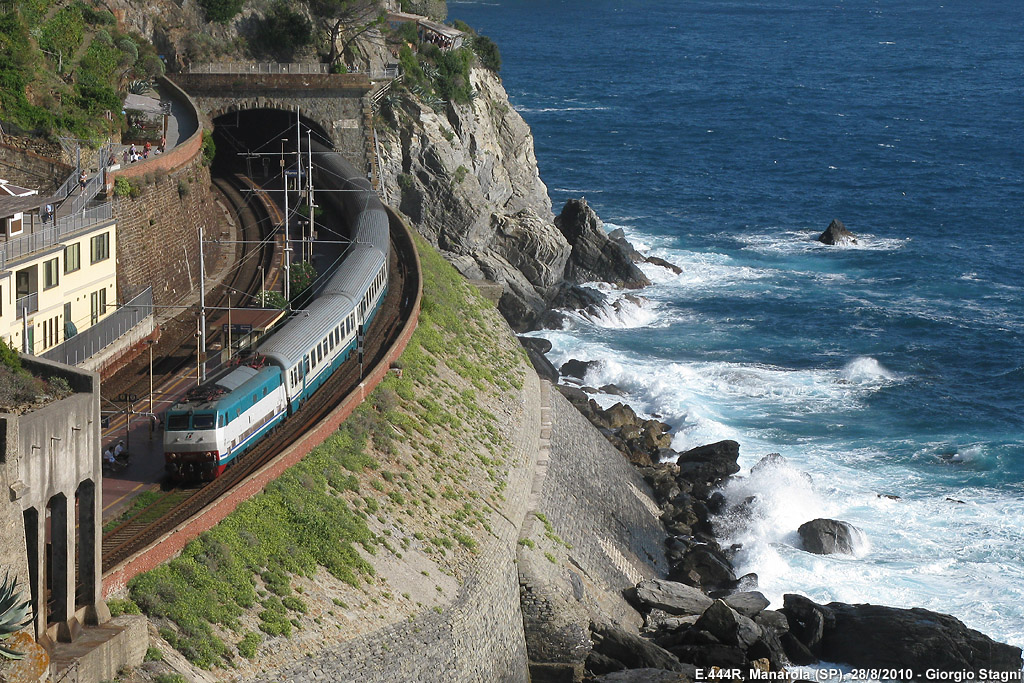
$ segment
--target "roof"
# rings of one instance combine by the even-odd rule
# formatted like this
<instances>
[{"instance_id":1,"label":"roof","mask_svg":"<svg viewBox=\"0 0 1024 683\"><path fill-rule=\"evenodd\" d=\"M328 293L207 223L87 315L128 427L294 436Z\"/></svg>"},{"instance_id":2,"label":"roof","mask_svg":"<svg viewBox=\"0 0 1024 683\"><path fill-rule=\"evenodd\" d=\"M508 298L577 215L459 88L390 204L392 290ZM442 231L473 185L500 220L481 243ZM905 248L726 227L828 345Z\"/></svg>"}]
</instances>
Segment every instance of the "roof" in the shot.
<instances>
[{"instance_id":1,"label":"roof","mask_svg":"<svg viewBox=\"0 0 1024 683\"><path fill-rule=\"evenodd\" d=\"M454 39L465 35L464 32L449 26L423 18L419 22L419 24L437 33Z\"/></svg>"},{"instance_id":2,"label":"roof","mask_svg":"<svg viewBox=\"0 0 1024 683\"><path fill-rule=\"evenodd\" d=\"M235 308L230 310L230 323L234 326L246 325L251 326L254 331L263 332L270 328L279 320L286 315L286 311L279 309L245 308ZM228 324L229 316L226 312L211 323L214 329Z\"/></svg>"},{"instance_id":3,"label":"roof","mask_svg":"<svg viewBox=\"0 0 1024 683\"><path fill-rule=\"evenodd\" d=\"M46 198L36 195L25 197L13 197L0 194L0 218L4 218L12 216L17 213L33 211L38 209L49 200Z\"/></svg>"},{"instance_id":4,"label":"roof","mask_svg":"<svg viewBox=\"0 0 1024 683\"><path fill-rule=\"evenodd\" d=\"M130 110L139 111L146 114L157 115L163 114L164 112L160 105L160 101L156 98L128 93L123 101L123 109Z\"/></svg>"},{"instance_id":5,"label":"roof","mask_svg":"<svg viewBox=\"0 0 1024 683\"><path fill-rule=\"evenodd\" d=\"M388 21L413 21L417 22L427 18L425 16L402 12L390 12L388 15Z\"/></svg>"},{"instance_id":6,"label":"roof","mask_svg":"<svg viewBox=\"0 0 1024 683\"><path fill-rule=\"evenodd\" d=\"M18 186L13 184L6 180L0 179L0 197L5 196L22 197L39 194L37 190Z\"/></svg>"}]
</instances>

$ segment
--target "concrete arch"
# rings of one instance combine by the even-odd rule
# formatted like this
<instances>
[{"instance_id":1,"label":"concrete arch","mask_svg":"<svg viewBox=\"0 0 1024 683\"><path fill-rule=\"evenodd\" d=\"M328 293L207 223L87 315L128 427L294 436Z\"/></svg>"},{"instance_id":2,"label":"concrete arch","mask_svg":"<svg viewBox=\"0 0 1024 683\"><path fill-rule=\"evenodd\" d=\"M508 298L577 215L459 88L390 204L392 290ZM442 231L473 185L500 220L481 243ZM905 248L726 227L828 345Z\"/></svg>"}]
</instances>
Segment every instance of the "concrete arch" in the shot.
<instances>
[{"instance_id":1,"label":"concrete arch","mask_svg":"<svg viewBox=\"0 0 1024 683\"><path fill-rule=\"evenodd\" d=\"M237 115L262 110L270 110L293 115L295 104L289 101L273 102L271 98L257 98L253 100L241 100L233 102L212 109L207 113L216 128L218 118L222 119L233 114ZM334 140L331 134L333 123L318 117L311 117L300 113L300 119L303 125L313 129L316 135L320 136L322 141L334 145Z\"/></svg>"}]
</instances>

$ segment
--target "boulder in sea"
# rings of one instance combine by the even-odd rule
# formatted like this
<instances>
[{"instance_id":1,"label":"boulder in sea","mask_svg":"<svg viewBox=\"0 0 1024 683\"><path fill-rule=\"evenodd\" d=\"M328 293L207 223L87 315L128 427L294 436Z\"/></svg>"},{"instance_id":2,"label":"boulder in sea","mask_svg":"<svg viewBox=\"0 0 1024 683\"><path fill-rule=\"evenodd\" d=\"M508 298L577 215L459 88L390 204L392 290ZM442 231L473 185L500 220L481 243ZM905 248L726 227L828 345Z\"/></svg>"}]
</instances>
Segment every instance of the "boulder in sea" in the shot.
<instances>
[{"instance_id":1,"label":"boulder in sea","mask_svg":"<svg viewBox=\"0 0 1024 683\"><path fill-rule=\"evenodd\" d=\"M855 541L863 534L858 529L849 523L836 520L819 518L805 523L799 527L798 532L805 550L815 554L853 554Z\"/></svg>"},{"instance_id":2,"label":"boulder in sea","mask_svg":"<svg viewBox=\"0 0 1024 683\"><path fill-rule=\"evenodd\" d=\"M682 268L664 259L657 257L649 257L645 260L650 264L659 266L668 269L678 275L682 273Z\"/></svg>"},{"instance_id":3,"label":"boulder in sea","mask_svg":"<svg viewBox=\"0 0 1024 683\"><path fill-rule=\"evenodd\" d=\"M519 335L517 338L525 349L532 349L541 354L545 354L551 351L553 347L552 343L547 339L540 337L532 337Z\"/></svg>"},{"instance_id":4,"label":"boulder in sea","mask_svg":"<svg viewBox=\"0 0 1024 683\"><path fill-rule=\"evenodd\" d=\"M856 244L857 240L854 234L847 230L842 222L834 218L824 232L818 237L818 241L828 245Z\"/></svg>"},{"instance_id":5,"label":"boulder in sea","mask_svg":"<svg viewBox=\"0 0 1024 683\"><path fill-rule=\"evenodd\" d=\"M583 380L587 371L600 365L600 361L583 361L576 359L570 359L563 364L560 369L561 374L566 376L573 377Z\"/></svg>"},{"instance_id":6,"label":"boulder in sea","mask_svg":"<svg viewBox=\"0 0 1024 683\"><path fill-rule=\"evenodd\" d=\"M602 393L623 397L627 396L627 392L622 389L614 384L607 384L599 387L599 391Z\"/></svg>"}]
</instances>

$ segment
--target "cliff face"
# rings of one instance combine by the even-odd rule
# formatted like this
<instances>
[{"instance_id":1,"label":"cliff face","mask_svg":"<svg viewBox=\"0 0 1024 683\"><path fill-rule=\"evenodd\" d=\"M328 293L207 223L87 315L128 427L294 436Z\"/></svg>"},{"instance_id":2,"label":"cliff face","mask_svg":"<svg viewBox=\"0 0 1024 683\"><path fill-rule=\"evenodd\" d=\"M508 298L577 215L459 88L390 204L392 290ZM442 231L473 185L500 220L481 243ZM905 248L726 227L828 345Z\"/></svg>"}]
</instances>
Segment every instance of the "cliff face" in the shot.
<instances>
[{"instance_id":1,"label":"cliff face","mask_svg":"<svg viewBox=\"0 0 1024 683\"><path fill-rule=\"evenodd\" d=\"M545 184L540 180L530 128L510 104L498 77L482 67L471 70L471 83L478 94L470 105L447 104L437 112L407 93L393 93L385 102L377 131L381 146L381 174L387 200L408 216L420 233L433 243L467 278L491 280L504 286L499 308L515 330L529 329L539 324L548 308L572 297L574 286L595 279L632 287L648 283L617 244L608 239L597 216L584 202L571 202L557 220L553 215Z\"/></svg>"}]
</instances>

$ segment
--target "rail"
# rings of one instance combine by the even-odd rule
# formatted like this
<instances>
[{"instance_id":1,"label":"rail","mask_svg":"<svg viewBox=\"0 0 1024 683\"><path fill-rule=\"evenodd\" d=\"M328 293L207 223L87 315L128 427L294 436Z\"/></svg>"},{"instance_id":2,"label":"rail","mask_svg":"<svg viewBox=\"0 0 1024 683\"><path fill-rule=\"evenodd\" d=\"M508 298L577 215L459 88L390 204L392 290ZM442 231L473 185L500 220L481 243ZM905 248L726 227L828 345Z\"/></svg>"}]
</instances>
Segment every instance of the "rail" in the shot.
<instances>
[{"instance_id":1,"label":"rail","mask_svg":"<svg viewBox=\"0 0 1024 683\"><path fill-rule=\"evenodd\" d=\"M16 310L16 319L22 319L25 315L37 312L38 310L38 295L37 291L17 299L15 304Z\"/></svg>"},{"instance_id":2,"label":"rail","mask_svg":"<svg viewBox=\"0 0 1024 683\"><path fill-rule=\"evenodd\" d=\"M107 347L132 329L147 317L153 314L153 294L151 286L125 304L104 319L80 333L42 354L43 358L71 365L76 365L87 360Z\"/></svg>"},{"instance_id":3,"label":"rail","mask_svg":"<svg viewBox=\"0 0 1024 683\"><path fill-rule=\"evenodd\" d=\"M55 220L53 227L7 241L0 246L0 271L5 270L10 262L32 253L52 246L61 242L66 236L84 229L112 220L112 205L107 202Z\"/></svg>"},{"instance_id":4,"label":"rail","mask_svg":"<svg viewBox=\"0 0 1024 683\"><path fill-rule=\"evenodd\" d=\"M283 63L261 62L221 62L219 63L206 63L189 65L188 73L197 74L294 74L298 75L309 74L331 74L330 65L322 63ZM398 66L390 66L383 69L373 70L367 72L357 71L350 71L346 73L366 73L373 80L395 79L401 74Z\"/></svg>"}]
</instances>

